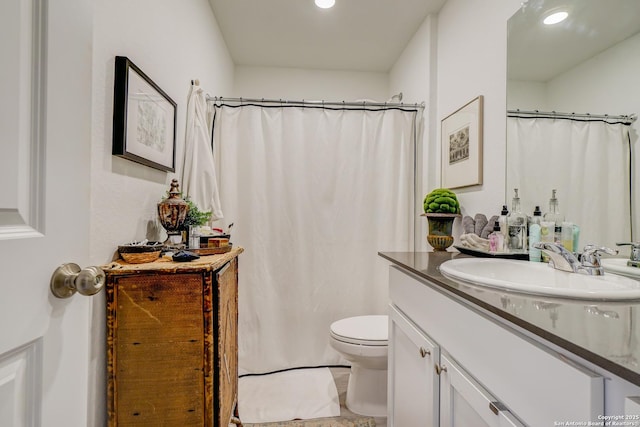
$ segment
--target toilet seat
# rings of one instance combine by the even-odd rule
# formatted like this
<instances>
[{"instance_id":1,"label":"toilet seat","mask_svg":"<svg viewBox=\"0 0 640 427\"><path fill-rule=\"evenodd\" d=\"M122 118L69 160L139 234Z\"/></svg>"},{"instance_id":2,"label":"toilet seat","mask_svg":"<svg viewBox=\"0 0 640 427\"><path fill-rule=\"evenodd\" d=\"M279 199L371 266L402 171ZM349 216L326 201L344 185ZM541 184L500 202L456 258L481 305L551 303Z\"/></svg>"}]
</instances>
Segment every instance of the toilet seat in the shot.
<instances>
[{"instance_id":1,"label":"toilet seat","mask_svg":"<svg viewBox=\"0 0 640 427\"><path fill-rule=\"evenodd\" d=\"M388 342L388 315L368 315L366 316L359 316L342 319L331 324L330 331L330 335L335 339L350 344L370 346L387 346Z\"/></svg>"}]
</instances>

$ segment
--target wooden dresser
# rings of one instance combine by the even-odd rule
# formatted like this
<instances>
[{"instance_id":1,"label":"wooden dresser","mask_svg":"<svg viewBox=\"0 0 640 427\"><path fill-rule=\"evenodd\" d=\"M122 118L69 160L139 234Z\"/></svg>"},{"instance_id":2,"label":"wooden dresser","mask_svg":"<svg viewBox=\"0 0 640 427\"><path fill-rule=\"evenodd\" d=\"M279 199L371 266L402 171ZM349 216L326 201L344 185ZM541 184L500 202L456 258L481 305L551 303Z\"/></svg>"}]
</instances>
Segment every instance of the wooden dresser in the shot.
<instances>
[{"instance_id":1,"label":"wooden dresser","mask_svg":"<svg viewBox=\"0 0 640 427\"><path fill-rule=\"evenodd\" d=\"M206 256L192 262L176 263L164 258L152 263L140 264L127 264L122 261L106 265L107 324L108 426L204 426L227 427L230 422L237 421L237 297L238 257L243 248L235 248L230 252L219 255Z\"/></svg>"}]
</instances>

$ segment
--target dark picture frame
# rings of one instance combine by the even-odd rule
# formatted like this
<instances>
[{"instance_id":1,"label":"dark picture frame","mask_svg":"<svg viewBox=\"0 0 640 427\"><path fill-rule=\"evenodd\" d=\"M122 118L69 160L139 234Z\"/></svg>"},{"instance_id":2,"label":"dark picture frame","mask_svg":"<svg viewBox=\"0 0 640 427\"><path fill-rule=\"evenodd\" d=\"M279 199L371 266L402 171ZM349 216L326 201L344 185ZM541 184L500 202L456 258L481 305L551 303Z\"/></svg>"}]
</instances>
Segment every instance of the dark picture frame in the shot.
<instances>
[{"instance_id":1,"label":"dark picture frame","mask_svg":"<svg viewBox=\"0 0 640 427\"><path fill-rule=\"evenodd\" d=\"M122 56L115 56L115 62L112 154L162 171L175 172L176 128L177 104L156 84L129 59Z\"/></svg>"}]
</instances>

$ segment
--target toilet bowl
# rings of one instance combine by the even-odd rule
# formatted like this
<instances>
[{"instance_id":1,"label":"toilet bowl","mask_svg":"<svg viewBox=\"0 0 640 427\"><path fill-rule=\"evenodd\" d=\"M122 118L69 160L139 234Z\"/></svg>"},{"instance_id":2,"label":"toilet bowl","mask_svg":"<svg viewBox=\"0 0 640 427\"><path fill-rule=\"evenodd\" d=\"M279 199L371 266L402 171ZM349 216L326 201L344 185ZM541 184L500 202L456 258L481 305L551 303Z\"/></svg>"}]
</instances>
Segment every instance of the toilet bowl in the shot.
<instances>
[{"instance_id":1,"label":"toilet bowl","mask_svg":"<svg viewBox=\"0 0 640 427\"><path fill-rule=\"evenodd\" d=\"M378 417L387 417L387 359L388 337L388 315L367 315L347 318L339 320L331 324L330 331L330 344L336 350L347 360L351 363L351 368L346 397L346 405L349 410L357 414Z\"/></svg>"}]
</instances>

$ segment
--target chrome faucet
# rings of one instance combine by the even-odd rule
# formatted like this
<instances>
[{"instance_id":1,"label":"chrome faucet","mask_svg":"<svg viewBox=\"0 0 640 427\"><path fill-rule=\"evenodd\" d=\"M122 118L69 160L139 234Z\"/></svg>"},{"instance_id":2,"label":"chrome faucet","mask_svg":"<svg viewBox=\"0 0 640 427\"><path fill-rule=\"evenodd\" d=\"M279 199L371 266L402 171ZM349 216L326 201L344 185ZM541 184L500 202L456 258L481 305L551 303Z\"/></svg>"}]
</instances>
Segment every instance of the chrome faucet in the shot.
<instances>
[{"instance_id":1,"label":"chrome faucet","mask_svg":"<svg viewBox=\"0 0 640 427\"><path fill-rule=\"evenodd\" d=\"M599 276L604 274L604 270L600 263L600 253L604 253L614 255L618 253L617 250L604 247L597 247L594 245L586 245L584 249L580 260L572 253L559 244L550 242L537 242L533 246L542 251L549 256L549 265L554 268L559 270L576 273Z\"/></svg>"},{"instance_id":2,"label":"chrome faucet","mask_svg":"<svg viewBox=\"0 0 640 427\"><path fill-rule=\"evenodd\" d=\"M576 256L571 252L565 249L562 245L551 242L538 242L533 245L536 249L539 249L549 257L549 265L556 269L569 272L577 272L580 262Z\"/></svg>"},{"instance_id":3,"label":"chrome faucet","mask_svg":"<svg viewBox=\"0 0 640 427\"><path fill-rule=\"evenodd\" d=\"M628 242L630 243L624 242L626 243L616 243L617 246L632 246L632 249L630 253L630 258L627 263L628 266L635 267L640 267L640 242Z\"/></svg>"},{"instance_id":4,"label":"chrome faucet","mask_svg":"<svg viewBox=\"0 0 640 427\"><path fill-rule=\"evenodd\" d=\"M600 253L604 253L610 255L614 255L618 254L618 250L605 247L597 247L594 245L589 244L584 247L583 252L581 258L581 262L582 266L587 272L587 274L596 275L604 275L604 269L601 265L600 260Z\"/></svg>"}]
</instances>

